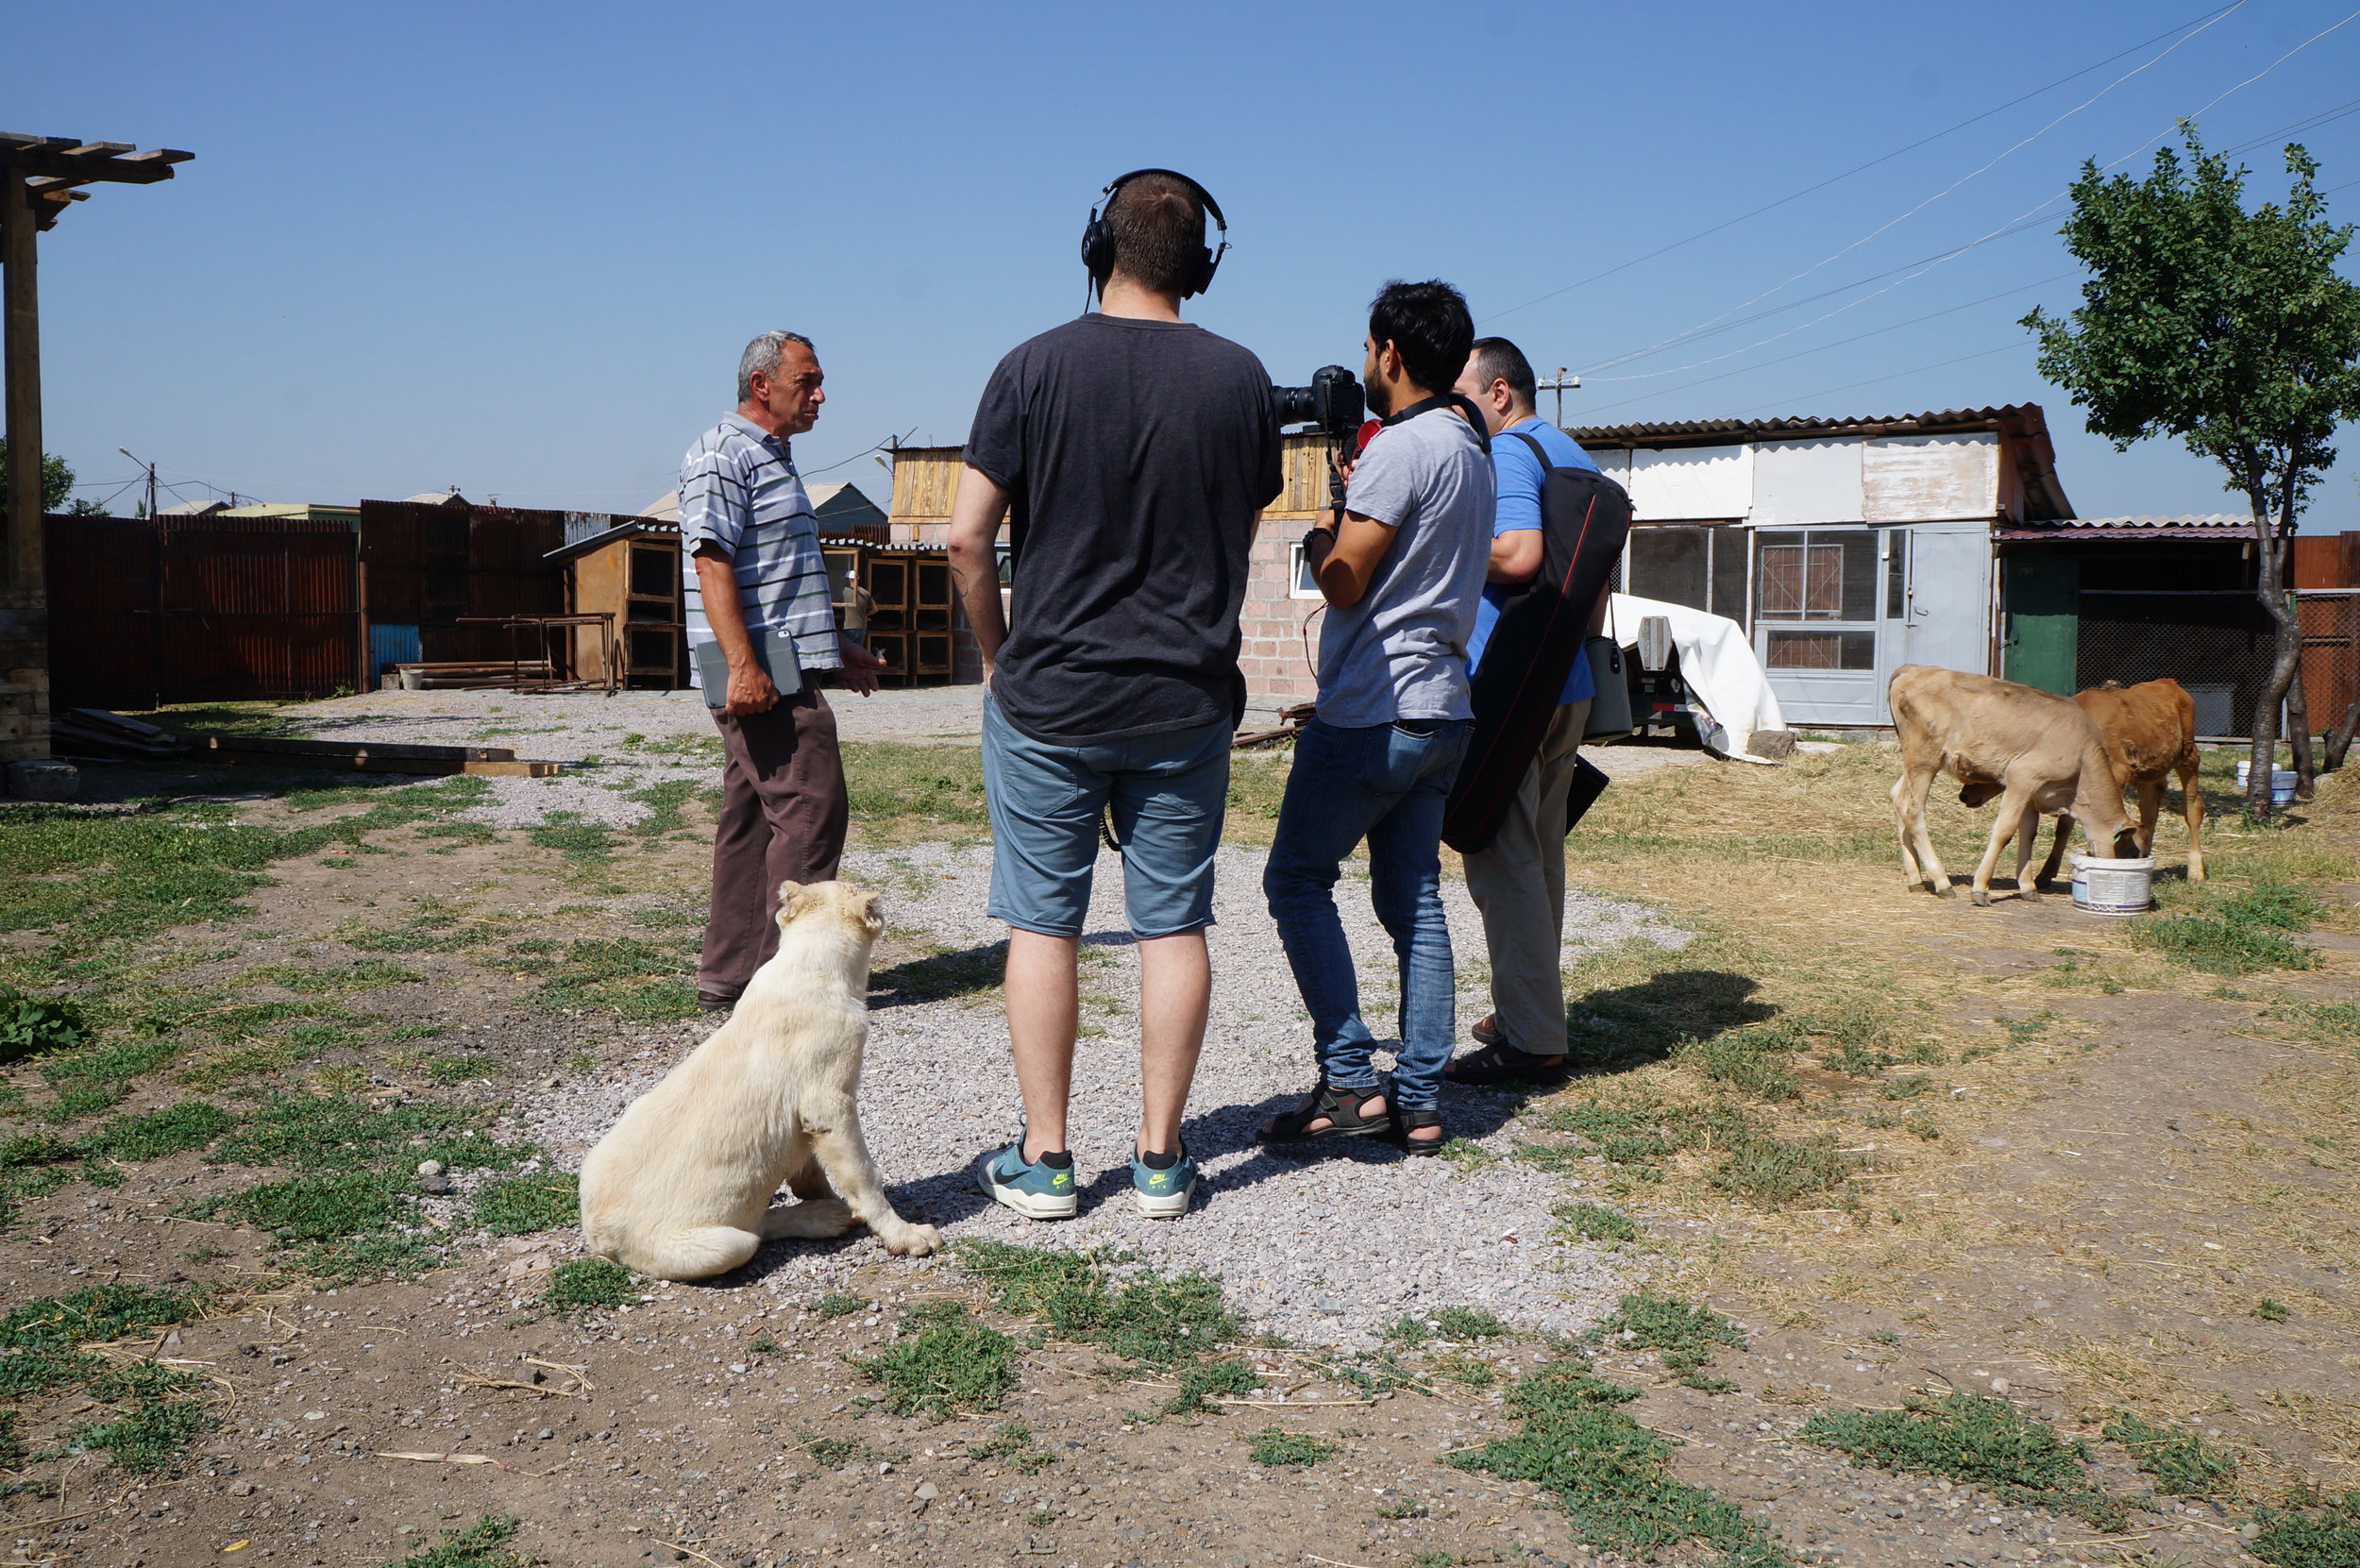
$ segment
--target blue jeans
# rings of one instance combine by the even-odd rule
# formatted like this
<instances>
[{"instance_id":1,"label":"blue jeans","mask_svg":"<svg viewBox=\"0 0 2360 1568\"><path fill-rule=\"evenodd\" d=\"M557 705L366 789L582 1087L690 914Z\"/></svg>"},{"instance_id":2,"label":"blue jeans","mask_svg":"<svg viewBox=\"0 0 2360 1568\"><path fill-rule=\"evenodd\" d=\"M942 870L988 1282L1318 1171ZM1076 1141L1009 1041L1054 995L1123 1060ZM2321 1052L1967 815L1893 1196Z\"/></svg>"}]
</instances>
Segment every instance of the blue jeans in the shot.
<instances>
[{"instance_id":1,"label":"blue jeans","mask_svg":"<svg viewBox=\"0 0 2360 1568\"><path fill-rule=\"evenodd\" d=\"M1370 846L1372 905L1393 941L1400 969L1400 1049L1392 1075L1391 1099L1404 1109L1432 1108L1455 1033L1454 958L1440 893L1440 835L1445 802L1472 730L1468 721L1417 721L1347 729L1313 718L1299 736L1263 887L1296 982L1312 1020L1318 1063L1323 1081L1340 1088L1373 1088L1376 1083L1368 1028L1361 1019L1356 969L1332 894L1343 859L1364 836Z\"/></svg>"}]
</instances>

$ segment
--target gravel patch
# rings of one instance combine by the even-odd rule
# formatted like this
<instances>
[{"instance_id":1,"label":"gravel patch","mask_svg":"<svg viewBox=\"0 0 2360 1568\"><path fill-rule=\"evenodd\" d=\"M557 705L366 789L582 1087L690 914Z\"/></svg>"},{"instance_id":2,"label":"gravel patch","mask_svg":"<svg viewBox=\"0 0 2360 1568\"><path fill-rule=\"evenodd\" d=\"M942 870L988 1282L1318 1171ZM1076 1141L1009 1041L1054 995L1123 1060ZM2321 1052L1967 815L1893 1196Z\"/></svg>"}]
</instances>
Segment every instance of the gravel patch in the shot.
<instances>
[{"instance_id":1,"label":"gravel patch","mask_svg":"<svg viewBox=\"0 0 2360 1568\"><path fill-rule=\"evenodd\" d=\"M1137 1115L1136 969L1121 915L1119 861L1104 855L1083 953L1084 1020L1104 1033L1080 1040L1070 1130L1083 1193L1081 1217L1065 1224L1034 1223L990 1203L975 1186L981 1155L1013 1137L1021 1121L1000 1007L990 996L881 1007L874 1014L862 1093L863 1125L901 1212L937 1223L952 1239L985 1236L1034 1245L1120 1248L1163 1269L1216 1272L1243 1313L1296 1342L1359 1347L1399 1313L1478 1305L1523 1327L1574 1331L1603 1317L1624 1288L1612 1257L1590 1246L1552 1242L1550 1207L1583 1183L1508 1160L1464 1175L1444 1160L1406 1158L1375 1139L1284 1153L1256 1144L1253 1129L1312 1083L1307 1023L1259 892L1260 851L1223 850L1220 858L1211 1018L1185 1134L1206 1172L1197 1208L1180 1222L1145 1221L1129 1199L1127 1160ZM956 953L1003 941L1005 930L983 914L991 850L933 842L896 851L848 852L845 875L888 891L887 920L897 932ZM683 1052L652 1044L623 1072L523 1101L515 1112L521 1129L571 1167L632 1098L649 1088ZM1568 959L1640 938L1676 951L1689 936L1638 904L1576 892L1568 898ZM875 1252L863 1236L836 1244L776 1243L752 1266L764 1290L799 1295L844 1278ZM1348 868L1339 898L1361 971L1372 1027L1386 1028L1395 992L1389 942L1367 906L1365 876ZM1505 1154L1525 1134L1501 1095L1445 1089L1446 1130ZM1445 888L1459 969L1461 1024L1486 1011L1481 928L1461 883Z\"/></svg>"}]
</instances>

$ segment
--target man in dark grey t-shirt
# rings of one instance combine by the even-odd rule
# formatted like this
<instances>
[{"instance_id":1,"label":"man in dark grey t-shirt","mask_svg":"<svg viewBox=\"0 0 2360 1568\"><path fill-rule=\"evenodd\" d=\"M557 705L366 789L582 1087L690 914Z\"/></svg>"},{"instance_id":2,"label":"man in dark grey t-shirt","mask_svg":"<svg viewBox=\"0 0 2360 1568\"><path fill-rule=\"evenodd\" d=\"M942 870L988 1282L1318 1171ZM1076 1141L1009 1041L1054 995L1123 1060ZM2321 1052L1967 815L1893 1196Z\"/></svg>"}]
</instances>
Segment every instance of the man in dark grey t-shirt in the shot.
<instances>
[{"instance_id":1,"label":"man in dark grey t-shirt","mask_svg":"<svg viewBox=\"0 0 2360 1568\"><path fill-rule=\"evenodd\" d=\"M1178 1133L1205 1026L1210 983L1204 930L1211 921L1212 864L1225 807L1241 604L1256 518L1281 489L1281 446L1268 376L1251 352L1179 319L1179 300L1203 289L1218 258L1204 244L1208 197L1193 181L1163 170L1118 179L1086 243L1103 308L1019 346L996 368L979 404L950 527L950 556L989 673L982 751L995 853L988 911L1011 926L1004 1002L1025 1118L1023 1137L988 1157L981 1184L995 1200L1035 1219L1070 1218L1077 1210L1076 1175L1065 1138L1077 1020L1077 963L1104 812L1122 846L1127 914L1140 958L1142 1114L1131 1164L1137 1203L1152 1218L1186 1213L1198 1174ZM993 545L1012 511L1013 599L1003 618Z\"/></svg>"}]
</instances>

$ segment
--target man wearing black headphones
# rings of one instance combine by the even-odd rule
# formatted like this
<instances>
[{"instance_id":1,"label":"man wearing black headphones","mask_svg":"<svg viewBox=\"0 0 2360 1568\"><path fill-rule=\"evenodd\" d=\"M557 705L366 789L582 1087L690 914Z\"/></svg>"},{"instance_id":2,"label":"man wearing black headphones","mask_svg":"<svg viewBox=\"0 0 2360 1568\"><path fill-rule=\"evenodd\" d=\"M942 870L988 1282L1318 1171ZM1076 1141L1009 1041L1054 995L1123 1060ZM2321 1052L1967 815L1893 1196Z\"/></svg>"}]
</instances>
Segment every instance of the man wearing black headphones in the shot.
<instances>
[{"instance_id":1,"label":"man wearing black headphones","mask_svg":"<svg viewBox=\"0 0 2360 1568\"><path fill-rule=\"evenodd\" d=\"M1282 448L1268 374L1251 352L1179 319L1179 302L1209 285L1222 253L1205 243L1207 215L1226 232L1218 206L1196 181L1168 170L1140 170L1113 181L1090 217L1081 248L1102 308L1026 342L1001 362L980 399L950 525L950 558L988 672L982 755L995 852L988 911L1011 927L1004 1001L1026 1124L1020 1138L988 1156L981 1185L996 1200L1037 1220L1072 1217L1079 1184L1065 1132L1077 1029L1077 963L1104 815L1121 845L1127 917L1139 953L1142 1112L1130 1163L1138 1206L1150 1217L1175 1218L1188 1210L1198 1173L1178 1135L1205 1026L1211 986L1205 937L1228 780L1241 607L1257 513L1280 494ZM1004 616L994 549L1003 519L1012 515L1013 599Z\"/></svg>"}]
</instances>

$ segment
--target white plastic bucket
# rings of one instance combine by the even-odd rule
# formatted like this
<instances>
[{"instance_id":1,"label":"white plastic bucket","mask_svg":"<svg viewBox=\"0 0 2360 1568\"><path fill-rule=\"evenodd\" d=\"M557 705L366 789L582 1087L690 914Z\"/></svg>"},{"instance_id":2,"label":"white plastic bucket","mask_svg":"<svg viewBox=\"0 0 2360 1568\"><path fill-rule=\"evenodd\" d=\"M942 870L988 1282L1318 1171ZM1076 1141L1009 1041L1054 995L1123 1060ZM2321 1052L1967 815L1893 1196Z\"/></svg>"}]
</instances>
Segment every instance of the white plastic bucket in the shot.
<instances>
[{"instance_id":1,"label":"white plastic bucket","mask_svg":"<svg viewBox=\"0 0 2360 1568\"><path fill-rule=\"evenodd\" d=\"M2273 768L2271 782L2273 803L2284 806L2294 802L2299 776L2296 770ZM2250 758L2238 762L2236 768L2236 786L2241 793L2248 787L2250 775Z\"/></svg>"},{"instance_id":2,"label":"white plastic bucket","mask_svg":"<svg viewBox=\"0 0 2360 1568\"><path fill-rule=\"evenodd\" d=\"M2145 912L2152 908L2151 880L2155 862L2151 856L2116 859L2075 852L2072 856L2072 902L2077 910L2111 917L2125 917Z\"/></svg>"}]
</instances>

